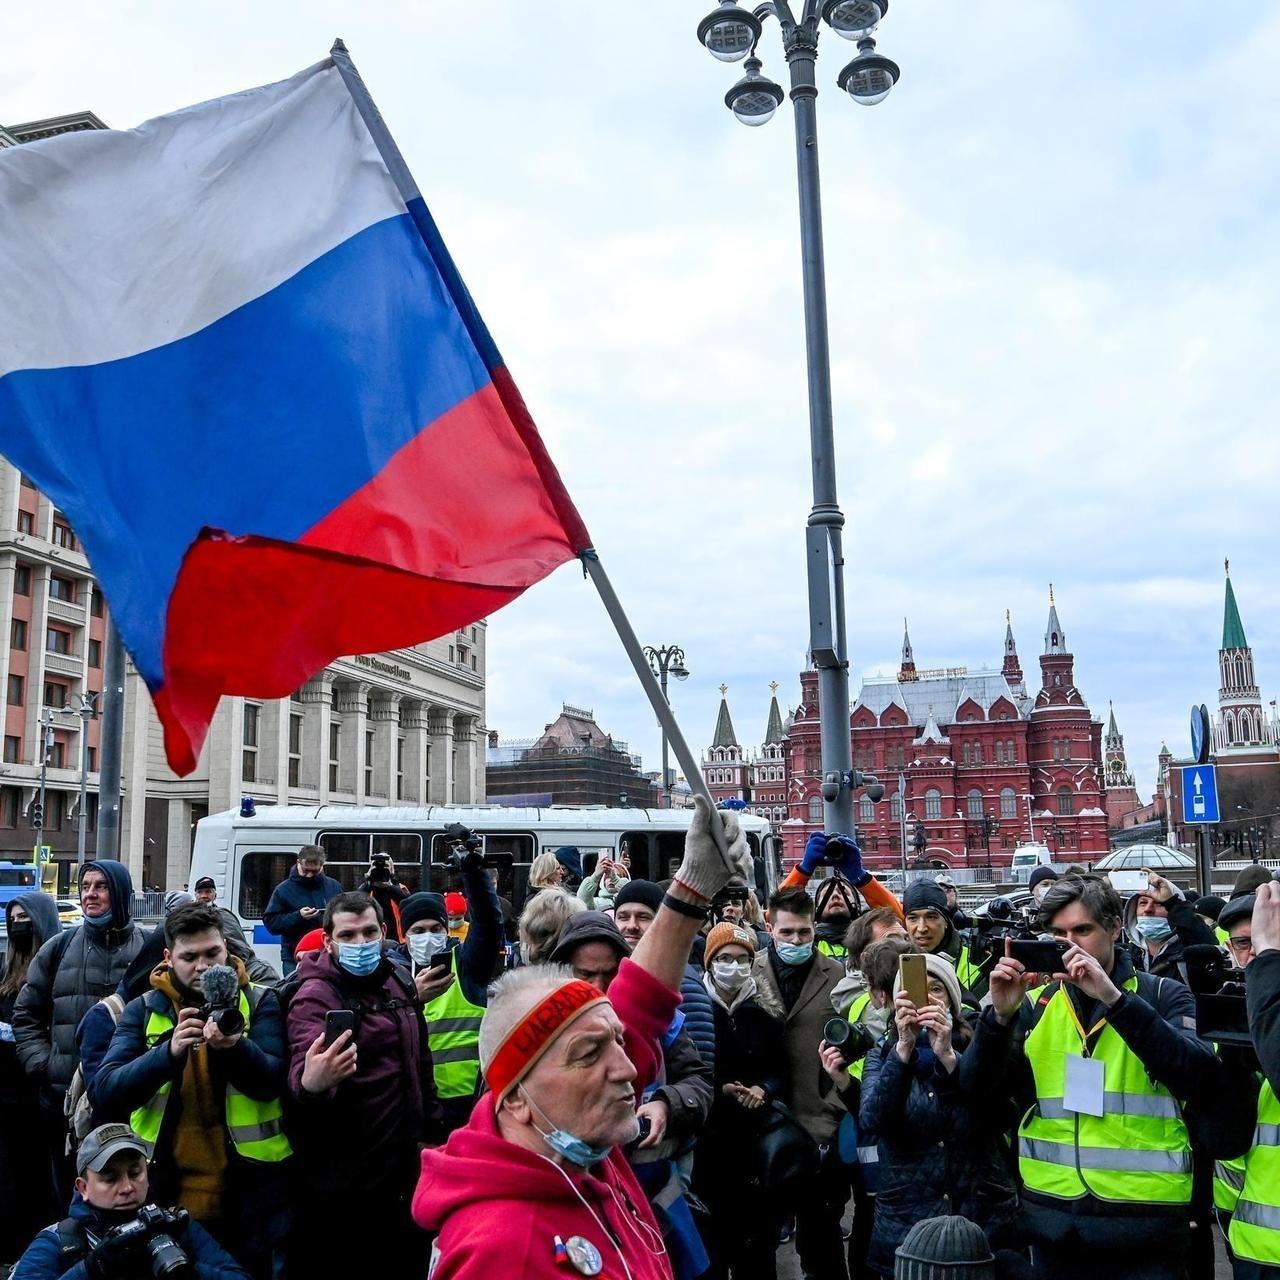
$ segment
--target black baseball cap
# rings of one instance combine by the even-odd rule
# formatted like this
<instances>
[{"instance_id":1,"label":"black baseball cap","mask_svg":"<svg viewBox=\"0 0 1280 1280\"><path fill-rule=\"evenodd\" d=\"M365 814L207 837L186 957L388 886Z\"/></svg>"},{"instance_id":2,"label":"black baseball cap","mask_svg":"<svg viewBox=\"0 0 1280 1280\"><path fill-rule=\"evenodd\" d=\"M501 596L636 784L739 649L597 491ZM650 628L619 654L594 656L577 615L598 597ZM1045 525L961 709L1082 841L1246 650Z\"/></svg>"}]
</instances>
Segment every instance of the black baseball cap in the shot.
<instances>
[{"instance_id":1,"label":"black baseball cap","mask_svg":"<svg viewBox=\"0 0 1280 1280\"><path fill-rule=\"evenodd\" d=\"M630 955L630 949L615 922L603 912L585 911L570 916L549 959L554 963L569 963L575 949L582 944L593 942L604 942L613 948L621 958Z\"/></svg>"},{"instance_id":2,"label":"black baseball cap","mask_svg":"<svg viewBox=\"0 0 1280 1280\"><path fill-rule=\"evenodd\" d=\"M213 878L208 875L197 880L192 888L196 891L204 889L216 889L216 884Z\"/></svg>"},{"instance_id":3,"label":"black baseball cap","mask_svg":"<svg viewBox=\"0 0 1280 1280\"><path fill-rule=\"evenodd\" d=\"M76 1166L78 1175L82 1177L89 1170L100 1173L113 1156L123 1151L132 1151L147 1157L147 1151L142 1141L128 1125L120 1123L111 1123L96 1127L83 1141L77 1151Z\"/></svg>"}]
</instances>

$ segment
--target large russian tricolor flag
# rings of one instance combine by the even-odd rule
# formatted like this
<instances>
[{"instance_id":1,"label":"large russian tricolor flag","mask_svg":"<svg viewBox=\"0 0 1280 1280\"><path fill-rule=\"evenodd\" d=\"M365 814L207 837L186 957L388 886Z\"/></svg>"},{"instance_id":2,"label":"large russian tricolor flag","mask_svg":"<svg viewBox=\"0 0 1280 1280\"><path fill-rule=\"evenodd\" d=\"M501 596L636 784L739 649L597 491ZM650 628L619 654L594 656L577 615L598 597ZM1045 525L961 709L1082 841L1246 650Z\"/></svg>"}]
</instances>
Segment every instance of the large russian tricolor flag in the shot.
<instances>
[{"instance_id":1,"label":"large russian tricolor flag","mask_svg":"<svg viewBox=\"0 0 1280 1280\"><path fill-rule=\"evenodd\" d=\"M78 132L0 152L0 449L69 515L162 720L169 763L179 773L191 772L221 694L284 697L337 656L417 644L487 615L590 545L589 537L395 147L345 58L324 61L291 79L157 118L132 131Z\"/></svg>"}]
</instances>

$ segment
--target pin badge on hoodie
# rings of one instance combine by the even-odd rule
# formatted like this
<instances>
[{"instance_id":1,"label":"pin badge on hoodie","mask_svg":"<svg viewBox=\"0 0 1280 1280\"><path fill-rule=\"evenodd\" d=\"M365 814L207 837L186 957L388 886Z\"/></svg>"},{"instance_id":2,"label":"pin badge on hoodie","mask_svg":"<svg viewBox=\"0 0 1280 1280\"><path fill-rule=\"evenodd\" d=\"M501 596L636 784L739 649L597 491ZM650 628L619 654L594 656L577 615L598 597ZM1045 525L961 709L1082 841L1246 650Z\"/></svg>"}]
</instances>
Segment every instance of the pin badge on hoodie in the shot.
<instances>
[{"instance_id":1,"label":"pin badge on hoodie","mask_svg":"<svg viewBox=\"0 0 1280 1280\"><path fill-rule=\"evenodd\" d=\"M601 1253L593 1243L581 1236L572 1236L566 1241L565 1246L570 1262L578 1273L588 1276L598 1276L604 1267Z\"/></svg>"}]
</instances>

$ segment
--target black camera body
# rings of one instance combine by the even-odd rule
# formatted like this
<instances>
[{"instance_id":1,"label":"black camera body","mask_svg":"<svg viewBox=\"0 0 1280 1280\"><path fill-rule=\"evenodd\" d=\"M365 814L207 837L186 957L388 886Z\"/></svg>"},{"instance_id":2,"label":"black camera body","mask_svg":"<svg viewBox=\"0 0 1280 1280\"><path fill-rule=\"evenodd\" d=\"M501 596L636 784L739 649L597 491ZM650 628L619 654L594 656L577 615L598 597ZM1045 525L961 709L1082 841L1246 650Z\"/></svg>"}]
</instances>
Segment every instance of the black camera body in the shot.
<instances>
[{"instance_id":1,"label":"black camera body","mask_svg":"<svg viewBox=\"0 0 1280 1280\"><path fill-rule=\"evenodd\" d=\"M1187 947L1184 952L1188 983L1196 1003L1197 1033L1203 1038L1219 1044L1228 1044L1252 1050L1243 970L1234 967L1226 956L1215 946L1200 944Z\"/></svg>"},{"instance_id":2,"label":"black camera body","mask_svg":"<svg viewBox=\"0 0 1280 1280\"><path fill-rule=\"evenodd\" d=\"M221 1034L228 1037L237 1035L244 1031L245 1019L239 1009L237 1004L206 1004L200 1007L201 1014L207 1021L211 1021Z\"/></svg>"},{"instance_id":3,"label":"black camera body","mask_svg":"<svg viewBox=\"0 0 1280 1280\"><path fill-rule=\"evenodd\" d=\"M449 862L453 869L461 871L466 867L477 867L483 864L483 838L471 829L460 823L446 825L444 834L450 845Z\"/></svg>"},{"instance_id":4,"label":"black camera body","mask_svg":"<svg viewBox=\"0 0 1280 1280\"><path fill-rule=\"evenodd\" d=\"M113 1228L104 1235L104 1240L136 1243L141 1254L146 1258L152 1275L158 1278L180 1275L192 1270L190 1259L174 1238L174 1234L185 1230L189 1222L189 1214L179 1206L169 1211L154 1204L143 1205L135 1219Z\"/></svg>"},{"instance_id":5,"label":"black camera body","mask_svg":"<svg viewBox=\"0 0 1280 1280\"><path fill-rule=\"evenodd\" d=\"M846 1018L833 1018L824 1023L823 1038L827 1044L838 1049L842 1060L846 1066L861 1060L874 1048L878 1040L874 1033L866 1027L858 1023L850 1023Z\"/></svg>"},{"instance_id":6,"label":"black camera body","mask_svg":"<svg viewBox=\"0 0 1280 1280\"><path fill-rule=\"evenodd\" d=\"M371 885L390 885L392 878L392 860L389 854L382 852L372 854L368 875Z\"/></svg>"},{"instance_id":7,"label":"black camera body","mask_svg":"<svg viewBox=\"0 0 1280 1280\"><path fill-rule=\"evenodd\" d=\"M959 931L960 938L968 948L970 959L976 966L993 965L1004 953L1005 939L1034 940L1041 936L1037 909L1030 907L1015 909L1007 897L996 897L989 902L985 916L974 916L972 926Z\"/></svg>"}]
</instances>

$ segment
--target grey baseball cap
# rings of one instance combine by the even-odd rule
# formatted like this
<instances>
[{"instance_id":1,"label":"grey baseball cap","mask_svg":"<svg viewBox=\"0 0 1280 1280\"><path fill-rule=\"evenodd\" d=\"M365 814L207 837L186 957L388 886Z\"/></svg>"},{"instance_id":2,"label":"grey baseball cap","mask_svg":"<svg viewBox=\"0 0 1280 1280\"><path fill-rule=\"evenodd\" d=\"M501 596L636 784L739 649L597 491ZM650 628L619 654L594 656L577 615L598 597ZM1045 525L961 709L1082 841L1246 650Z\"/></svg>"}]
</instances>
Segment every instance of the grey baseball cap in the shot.
<instances>
[{"instance_id":1,"label":"grey baseball cap","mask_svg":"<svg viewBox=\"0 0 1280 1280\"><path fill-rule=\"evenodd\" d=\"M76 1164L78 1176L83 1176L89 1170L100 1172L113 1156L123 1151L136 1152L146 1157L147 1151L142 1141L129 1126L121 1123L103 1124L90 1132L78 1148Z\"/></svg>"}]
</instances>

